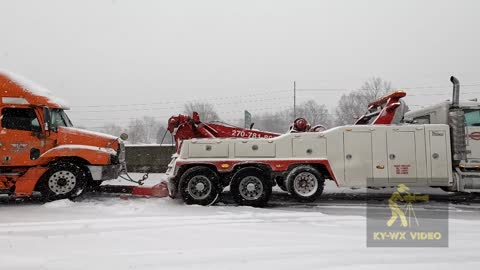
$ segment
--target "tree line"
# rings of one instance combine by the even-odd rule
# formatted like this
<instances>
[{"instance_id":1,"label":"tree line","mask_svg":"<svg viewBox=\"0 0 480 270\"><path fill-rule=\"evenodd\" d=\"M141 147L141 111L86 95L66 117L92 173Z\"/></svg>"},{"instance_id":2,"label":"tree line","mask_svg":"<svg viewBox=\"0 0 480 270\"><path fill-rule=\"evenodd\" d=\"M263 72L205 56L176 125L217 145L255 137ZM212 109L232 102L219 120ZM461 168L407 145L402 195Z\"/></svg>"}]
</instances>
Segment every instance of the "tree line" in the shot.
<instances>
[{"instance_id":1,"label":"tree line","mask_svg":"<svg viewBox=\"0 0 480 270\"><path fill-rule=\"evenodd\" d=\"M368 80L359 88L341 96L336 107L333 111L329 111L325 104L321 104L312 99L297 105L296 112L296 117L304 117L312 126L319 125L323 125L329 128L341 125L353 124L357 118L365 113L368 104L377 99L390 92L392 88L391 83L383 80L377 77L373 77ZM127 127L115 124L106 124L100 131L117 136L125 131L129 136L128 142L132 144L156 144L160 143L171 144L173 139L171 135L166 129L167 118L161 121L151 116L145 116L142 118L134 119L129 122ZM255 129L264 130L272 132L282 133L286 132L293 121L294 116L293 107L274 112L268 112L252 116L252 121ZM199 113L201 120L206 123L212 121L221 119L213 104L206 102L196 102L185 103L182 114L191 115L195 111ZM243 128L243 119L235 123L229 123Z\"/></svg>"}]
</instances>

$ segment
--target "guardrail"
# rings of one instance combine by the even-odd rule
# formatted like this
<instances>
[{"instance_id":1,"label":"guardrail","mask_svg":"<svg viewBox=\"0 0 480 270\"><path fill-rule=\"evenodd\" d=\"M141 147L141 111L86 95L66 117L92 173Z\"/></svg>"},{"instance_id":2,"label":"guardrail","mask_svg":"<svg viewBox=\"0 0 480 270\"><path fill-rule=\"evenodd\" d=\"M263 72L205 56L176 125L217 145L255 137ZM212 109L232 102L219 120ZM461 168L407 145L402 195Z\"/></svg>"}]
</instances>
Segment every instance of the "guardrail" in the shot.
<instances>
[{"instance_id":1,"label":"guardrail","mask_svg":"<svg viewBox=\"0 0 480 270\"><path fill-rule=\"evenodd\" d=\"M163 173L166 171L168 163L171 161L171 157L175 152L175 147L168 145L126 145L126 154L127 170L130 172L140 172L159 173Z\"/></svg>"}]
</instances>

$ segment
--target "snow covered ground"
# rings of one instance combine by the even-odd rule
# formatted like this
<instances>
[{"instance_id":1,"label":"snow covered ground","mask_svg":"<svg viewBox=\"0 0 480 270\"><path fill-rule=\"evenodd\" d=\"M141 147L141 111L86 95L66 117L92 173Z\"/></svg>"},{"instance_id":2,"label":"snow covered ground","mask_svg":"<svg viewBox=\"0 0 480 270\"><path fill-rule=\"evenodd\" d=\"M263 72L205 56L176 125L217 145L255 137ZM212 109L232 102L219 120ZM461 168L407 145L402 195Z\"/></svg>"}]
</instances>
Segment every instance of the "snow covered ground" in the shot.
<instances>
[{"instance_id":1,"label":"snow covered ground","mask_svg":"<svg viewBox=\"0 0 480 270\"><path fill-rule=\"evenodd\" d=\"M236 206L230 203L227 194L224 202L212 207L186 206L180 201L167 198L136 198L122 199L117 195L106 195L92 194L76 202L65 200L43 204L38 202L0 203L0 269L79 269L83 270L106 269L314 269L418 269L480 269L480 204L474 203L450 204L450 248L366 248L366 227L365 204L361 197L362 191L346 192L328 184L325 198L311 204L294 203L283 193L276 191L270 207L262 209ZM152 175L148 184L155 184L162 175ZM446 202L437 202L437 206L446 206ZM114 179L110 184L122 183Z\"/></svg>"}]
</instances>

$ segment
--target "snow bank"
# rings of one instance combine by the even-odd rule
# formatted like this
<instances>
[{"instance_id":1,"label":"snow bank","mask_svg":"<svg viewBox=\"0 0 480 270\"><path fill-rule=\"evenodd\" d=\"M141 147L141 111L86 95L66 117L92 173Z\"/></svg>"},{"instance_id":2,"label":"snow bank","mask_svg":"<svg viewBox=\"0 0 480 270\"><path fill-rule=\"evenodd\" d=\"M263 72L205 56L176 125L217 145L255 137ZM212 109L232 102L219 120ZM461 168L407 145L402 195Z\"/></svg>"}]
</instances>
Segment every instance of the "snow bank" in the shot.
<instances>
[{"instance_id":1,"label":"snow bank","mask_svg":"<svg viewBox=\"0 0 480 270\"><path fill-rule=\"evenodd\" d=\"M71 207L75 204L73 201L66 199L62 199L64 200L59 200L51 202L44 204L44 207L49 208L64 208Z\"/></svg>"},{"instance_id":2,"label":"snow bank","mask_svg":"<svg viewBox=\"0 0 480 270\"><path fill-rule=\"evenodd\" d=\"M113 195L93 195L75 202L64 200L44 204L36 203L0 205L0 258L2 269L97 270L111 269L120 270L195 269L273 269L277 270L306 269L386 269L393 270L436 269L480 269L478 251L480 247L480 207L478 203L450 205L450 248L366 248L366 229L365 202L357 200L349 202L322 200L315 204L296 204L262 209L220 204L212 207L188 206L177 200L166 198L132 198L125 200ZM152 174L151 181L159 180L163 175ZM336 187L329 187L333 193ZM133 174L136 178L142 174Z\"/></svg>"}]
</instances>

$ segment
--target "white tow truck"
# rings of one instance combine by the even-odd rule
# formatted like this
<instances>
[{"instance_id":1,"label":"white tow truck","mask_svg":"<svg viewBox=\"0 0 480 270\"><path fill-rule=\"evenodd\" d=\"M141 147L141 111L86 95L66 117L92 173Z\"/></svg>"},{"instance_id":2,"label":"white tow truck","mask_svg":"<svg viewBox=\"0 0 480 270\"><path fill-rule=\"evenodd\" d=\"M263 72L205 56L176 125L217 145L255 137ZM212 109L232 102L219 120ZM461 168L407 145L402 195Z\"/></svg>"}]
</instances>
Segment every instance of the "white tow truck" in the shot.
<instances>
[{"instance_id":1,"label":"white tow truck","mask_svg":"<svg viewBox=\"0 0 480 270\"><path fill-rule=\"evenodd\" d=\"M452 76L453 90L453 99L421 110L405 113L406 109L405 105L398 95L405 96L405 92L399 91L385 97L382 102L370 105L369 110L355 125L341 126L318 132L288 133L275 138L235 138L193 139L184 141L178 153L174 155L167 172L169 193L172 198L180 194L184 201L189 204L209 205L215 202L224 188L228 186L235 201L241 205L262 206L267 203L271 195L272 187L278 184L300 201L314 201L323 191L325 179L334 181L338 187L367 187L376 188L389 187L405 184L410 186L437 187L450 191L480 191L480 104L476 102L459 102L460 85L457 79ZM382 122L386 118L391 120Z\"/></svg>"}]
</instances>

